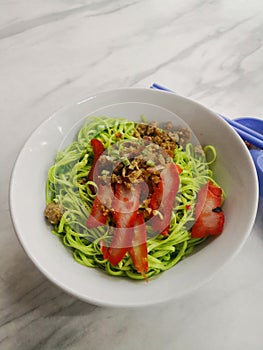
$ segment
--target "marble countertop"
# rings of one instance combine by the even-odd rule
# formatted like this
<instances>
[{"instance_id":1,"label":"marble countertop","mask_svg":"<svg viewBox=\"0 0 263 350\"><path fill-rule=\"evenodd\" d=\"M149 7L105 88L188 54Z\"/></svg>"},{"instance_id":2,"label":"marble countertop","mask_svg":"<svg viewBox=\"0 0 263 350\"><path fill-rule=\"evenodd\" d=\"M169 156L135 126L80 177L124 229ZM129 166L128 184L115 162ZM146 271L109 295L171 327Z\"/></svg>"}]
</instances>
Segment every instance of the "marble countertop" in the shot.
<instances>
[{"instance_id":1,"label":"marble countertop","mask_svg":"<svg viewBox=\"0 0 263 350\"><path fill-rule=\"evenodd\" d=\"M55 286L41 274L26 255L18 242L10 218L8 200L8 186L13 165L21 147L33 130L44 120L61 107L83 99L95 92L120 87L149 87L153 82L157 82L196 100L214 110L231 117L245 115L263 117L263 5L262 0L191 0L187 1L171 0L124 0L120 1L92 0L26 0L1 0L0 5L0 135L1 148L0 205L0 349L112 349L116 350L149 349L166 349L261 350L263 346L263 206L261 202L253 232L239 254L211 280L192 294L171 303L143 309L116 309L100 307L84 303L65 293Z\"/></svg>"}]
</instances>

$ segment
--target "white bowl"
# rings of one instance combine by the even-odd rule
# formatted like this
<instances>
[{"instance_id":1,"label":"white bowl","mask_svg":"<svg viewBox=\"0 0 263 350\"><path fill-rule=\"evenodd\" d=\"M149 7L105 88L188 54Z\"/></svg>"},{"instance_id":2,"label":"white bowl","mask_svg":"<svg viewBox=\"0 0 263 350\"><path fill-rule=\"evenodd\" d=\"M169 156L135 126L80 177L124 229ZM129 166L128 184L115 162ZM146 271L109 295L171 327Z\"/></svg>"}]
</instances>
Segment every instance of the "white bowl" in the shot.
<instances>
[{"instance_id":1,"label":"white bowl","mask_svg":"<svg viewBox=\"0 0 263 350\"><path fill-rule=\"evenodd\" d=\"M17 159L13 172L10 185L10 206L12 218L18 238L29 257L44 275L63 290L87 302L109 306L133 307L151 305L172 300L192 291L206 281L238 252L250 233L255 219L258 199L257 175L249 153L243 142L227 123L210 110L191 100L171 93L156 90L127 88L104 92L93 96L70 107L62 110L50 117L35 130L22 149ZM169 270L148 282L108 276L100 270L85 267L77 263L56 236L52 235L43 215L45 204L45 185L48 169L52 164L58 148L69 143L88 115L103 115L138 119L142 113L151 116L153 120L168 119L175 113L191 127L201 144L211 144L216 147L218 156L214 172L216 179L227 193L224 208L226 220L223 233L192 255L186 258Z\"/></svg>"}]
</instances>

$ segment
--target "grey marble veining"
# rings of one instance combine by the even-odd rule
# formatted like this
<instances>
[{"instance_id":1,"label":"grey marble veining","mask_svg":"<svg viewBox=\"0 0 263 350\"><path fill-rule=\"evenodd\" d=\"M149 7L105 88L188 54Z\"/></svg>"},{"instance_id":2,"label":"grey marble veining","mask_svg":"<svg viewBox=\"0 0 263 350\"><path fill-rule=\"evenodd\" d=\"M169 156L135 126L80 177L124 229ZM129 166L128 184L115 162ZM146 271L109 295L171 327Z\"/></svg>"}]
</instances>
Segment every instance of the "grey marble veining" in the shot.
<instances>
[{"instance_id":1,"label":"grey marble veining","mask_svg":"<svg viewBox=\"0 0 263 350\"><path fill-rule=\"evenodd\" d=\"M171 0L126 0L120 1L92 0L17 1L2 0L0 4L0 146L1 164L0 189L0 349L8 350L19 349L112 349L117 350L148 349L183 350L201 349L262 350L263 292L262 268L263 264L263 208L261 202L256 222L251 235L240 253L209 282L194 293L172 303L150 308L134 310L104 308L84 303L67 294L49 282L36 268L25 254L17 239L11 222L8 201L8 189L11 172L18 152L29 135L40 123L62 106L81 100L94 93L118 87L149 87L154 81L167 86L181 94L195 99L213 109L226 115L255 115L263 118L262 107L263 78L263 4L261 0L248 1L238 0L191 0L187 1Z\"/></svg>"},{"instance_id":2,"label":"grey marble veining","mask_svg":"<svg viewBox=\"0 0 263 350\"><path fill-rule=\"evenodd\" d=\"M137 2L135 1L126 2L123 6L119 3L111 4L105 0L100 2L88 2L79 6L65 9L65 10L53 12L36 17L31 19L23 20L17 20L4 27L0 30L0 40L6 38L16 35L20 35L26 31L55 22L63 20L68 17L80 14L81 16L94 17L100 17L109 14L115 13L135 4ZM15 5L14 8L15 11Z\"/></svg>"}]
</instances>

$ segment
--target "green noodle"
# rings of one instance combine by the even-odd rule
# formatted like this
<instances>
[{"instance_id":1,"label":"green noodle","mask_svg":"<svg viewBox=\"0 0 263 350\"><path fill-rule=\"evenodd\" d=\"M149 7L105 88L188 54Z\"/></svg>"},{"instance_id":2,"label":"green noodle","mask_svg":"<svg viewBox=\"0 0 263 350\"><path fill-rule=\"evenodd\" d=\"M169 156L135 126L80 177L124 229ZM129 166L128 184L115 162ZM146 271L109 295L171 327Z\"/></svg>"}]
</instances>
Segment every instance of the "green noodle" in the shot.
<instances>
[{"instance_id":1,"label":"green noodle","mask_svg":"<svg viewBox=\"0 0 263 350\"><path fill-rule=\"evenodd\" d=\"M96 138L100 140L106 148L118 141L117 134L121 132L122 140L129 140L136 139L133 135L135 123L124 119L117 119L102 117L88 118L79 132L76 140L65 149L57 154L54 165L49 169L46 190L46 204L53 202L60 203L63 209L63 215L59 223L53 227L52 233L60 237L64 245L70 248L76 261L84 266L103 269L107 273L114 276L126 276L133 279L144 279L136 270L128 253L117 266L113 266L104 258L100 248L100 240L110 241L111 237L110 227L104 226L93 229L87 229L86 221L91 209L95 195L91 193L89 185L95 183L82 181L87 177L93 163L93 151L90 143L91 139ZM192 252L195 246L203 242L205 238L199 239L191 238L191 228L195 220L194 215L194 206L198 192L201 186L209 180L215 183L212 172L208 166L216 160L216 149L210 145L203 149L208 158L208 162L204 155L197 153L193 145L189 143L184 150L180 145L174 152L174 162L180 166L183 170L180 175L180 184L178 193L176 197L176 206L172 212L169 235L165 237L160 235L147 239L148 255L148 267L147 278L156 275L170 268ZM146 227L149 232L151 227Z\"/></svg>"}]
</instances>

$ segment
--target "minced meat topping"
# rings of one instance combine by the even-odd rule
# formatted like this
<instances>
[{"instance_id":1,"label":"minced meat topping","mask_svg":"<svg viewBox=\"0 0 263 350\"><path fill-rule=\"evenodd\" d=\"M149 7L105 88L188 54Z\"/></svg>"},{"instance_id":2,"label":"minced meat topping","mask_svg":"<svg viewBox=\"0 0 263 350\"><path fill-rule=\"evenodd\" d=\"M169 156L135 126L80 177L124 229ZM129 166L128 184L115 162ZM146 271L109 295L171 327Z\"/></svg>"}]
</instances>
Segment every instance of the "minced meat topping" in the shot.
<instances>
[{"instance_id":1,"label":"minced meat topping","mask_svg":"<svg viewBox=\"0 0 263 350\"><path fill-rule=\"evenodd\" d=\"M144 181L149 184L157 184L160 180L160 173L165 167L165 165L172 161L171 157L160 147L158 145L146 140L133 140L131 141L125 141L111 147L107 154L101 156L98 163L99 171L99 178L102 183L106 183L110 180L110 184L119 183L125 183L129 188L130 184Z\"/></svg>"},{"instance_id":2,"label":"minced meat topping","mask_svg":"<svg viewBox=\"0 0 263 350\"><path fill-rule=\"evenodd\" d=\"M190 138L190 130L182 128L176 128L171 122L163 123L159 128L158 123L154 122L149 124L138 124L135 129L134 134L135 137L146 139L158 145L164 149L172 158L175 150L178 144L184 147Z\"/></svg>"},{"instance_id":3,"label":"minced meat topping","mask_svg":"<svg viewBox=\"0 0 263 350\"><path fill-rule=\"evenodd\" d=\"M137 139L117 143L111 146L104 155L101 156L98 163L99 169L98 173L100 181L104 183L110 182L111 184L118 183L123 183L128 187L133 183L144 181L148 184L149 188L156 184L160 181L160 173L165 167L165 165L172 161L175 149L180 145L184 146L189 141L190 133L189 129L176 128L169 122L163 124L161 129L155 122L148 124L137 124L133 134Z\"/></svg>"},{"instance_id":4,"label":"minced meat topping","mask_svg":"<svg viewBox=\"0 0 263 350\"><path fill-rule=\"evenodd\" d=\"M63 213L62 212L61 206L57 203L51 202L46 207L45 212L45 216L51 224L56 225L61 219Z\"/></svg>"}]
</instances>

